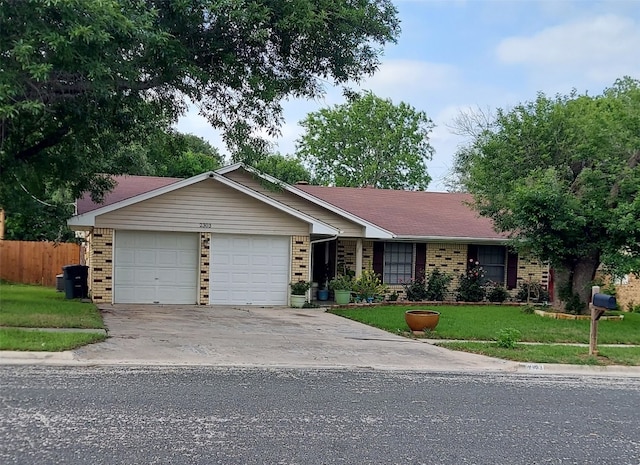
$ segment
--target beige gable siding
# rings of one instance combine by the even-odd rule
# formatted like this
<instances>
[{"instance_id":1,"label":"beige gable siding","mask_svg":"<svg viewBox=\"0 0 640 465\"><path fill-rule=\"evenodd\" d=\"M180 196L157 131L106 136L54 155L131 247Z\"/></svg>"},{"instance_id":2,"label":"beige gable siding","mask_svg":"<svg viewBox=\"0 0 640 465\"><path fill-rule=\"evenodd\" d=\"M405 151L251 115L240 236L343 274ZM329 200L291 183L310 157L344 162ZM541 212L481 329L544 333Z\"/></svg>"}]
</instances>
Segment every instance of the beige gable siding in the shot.
<instances>
[{"instance_id":1,"label":"beige gable siding","mask_svg":"<svg viewBox=\"0 0 640 465\"><path fill-rule=\"evenodd\" d=\"M224 176L230 179L276 200L337 228L342 231L342 236L351 237L364 237L365 233L365 228L342 217L324 208L284 190L275 188L270 189L264 185L253 175L242 169L239 169L228 173Z\"/></svg>"},{"instance_id":2,"label":"beige gable siding","mask_svg":"<svg viewBox=\"0 0 640 465\"><path fill-rule=\"evenodd\" d=\"M197 231L217 233L234 233L280 235L309 235L309 224L260 201L211 179L200 182L96 217L96 227L102 228L146 230Z\"/></svg>"}]
</instances>

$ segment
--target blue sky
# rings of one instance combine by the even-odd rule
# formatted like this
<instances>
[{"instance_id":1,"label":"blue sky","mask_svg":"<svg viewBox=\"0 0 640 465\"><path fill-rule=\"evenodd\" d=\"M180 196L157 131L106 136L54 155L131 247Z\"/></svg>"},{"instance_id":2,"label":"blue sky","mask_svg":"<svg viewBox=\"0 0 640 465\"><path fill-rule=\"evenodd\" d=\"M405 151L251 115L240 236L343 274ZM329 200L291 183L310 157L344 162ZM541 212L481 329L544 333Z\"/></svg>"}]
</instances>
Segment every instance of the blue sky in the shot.
<instances>
[{"instance_id":1,"label":"blue sky","mask_svg":"<svg viewBox=\"0 0 640 465\"><path fill-rule=\"evenodd\" d=\"M544 1L524 0L396 0L402 31L397 44L386 45L379 71L354 88L370 89L378 96L391 99L396 103L403 101L428 114L436 125L430 139L436 153L427 166L433 180L428 190L444 190L443 180L452 165L456 148L465 140L451 132L452 120L463 110L506 108L534 98L540 90L548 95L569 93L574 87L579 93L599 94L619 77L627 75L640 79L640 1L636 0L548 0ZM275 150L283 154L293 154L301 129L298 123L307 113L344 102L340 89L329 87L324 98L312 101L287 101L284 106L285 121L281 137L273 141ZM195 134L208 140L225 153L219 134L193 108L177 123L178 130Z\"/></svg>"}]
</instances>

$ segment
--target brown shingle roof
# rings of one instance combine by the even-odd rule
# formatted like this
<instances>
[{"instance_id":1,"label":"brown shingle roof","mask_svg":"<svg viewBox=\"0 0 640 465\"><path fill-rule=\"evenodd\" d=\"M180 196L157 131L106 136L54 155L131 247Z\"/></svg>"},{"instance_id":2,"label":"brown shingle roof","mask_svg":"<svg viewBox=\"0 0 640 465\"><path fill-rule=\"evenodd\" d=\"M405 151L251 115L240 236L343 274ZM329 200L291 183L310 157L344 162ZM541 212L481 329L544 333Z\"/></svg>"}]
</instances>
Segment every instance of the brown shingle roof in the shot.
<instances>
[{"instance_id":1,"label":"brown shingle roof","mask_svg":"<svg viewBox=\"0 0 640 465\"><path fill-rule=\"evenodd\" d=\"M142 176L133 176L126 175L122 176L114 176L112 177L116 184L115 188L110 192L105 194L104 200L101 204L97 204L91 200L90 194L86 193L77 201L77 214L83 214L101 207L107 206L132 197L157 189L182 180L181 178Z\"/></svg>"},{"instance_id":2,"label":"brown shingle roof","mask_svg":"<svg viewBox=\"0 0 640 465\"><path fill-rule=\"evenodd\" d=\"M398 236L408 236L491 239L502 239L506 236L494 231L491 220L480 216L468 205L472 200L471 195L460 193L446 193L415 191L406 191L366 188L328 187L305 185L298 185L297 188L342 209L392 232Z\"/></svg>"},{"instance_id":3,"label":"brown shingle roof","mask_svg":"<svg viewBox=\"0 0 640 465\"><path fill-rule=\"evenodd\" d=\"M398 236L492 239L502 239L506 236L493 231L491 220L479 216L468 204L472 199L469 194L414 191L406 191L366 188L329 187L305 185L298 185L297 188L322 200L391 232ZM82 214L183 180L179 178L143 176L113 176L114 180L117 184L113 191L106 194L102 204L95 204L87 193L77 203L78 214Z\"/></svg>"}]
</instances>

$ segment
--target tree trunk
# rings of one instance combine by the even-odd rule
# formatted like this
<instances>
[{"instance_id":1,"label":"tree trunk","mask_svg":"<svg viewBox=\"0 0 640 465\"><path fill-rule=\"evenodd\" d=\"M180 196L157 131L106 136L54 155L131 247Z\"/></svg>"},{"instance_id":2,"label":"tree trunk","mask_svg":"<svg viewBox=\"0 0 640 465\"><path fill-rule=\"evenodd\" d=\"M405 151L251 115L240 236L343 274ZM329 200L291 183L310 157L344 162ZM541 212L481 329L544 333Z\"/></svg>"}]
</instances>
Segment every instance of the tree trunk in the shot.
<instances>
[{"instance_id":1,"label":"tree trunk","mask_svg":"<svg viewBox=\"0 0 640 465\"><path fill-rule=\"evenodd\" d=\"M591 288L595 275L597 269L600 264L599 253L594 253L588 256L579 258L569 266L554 269L554 306L566 310L567 299L566 290L570 288L571 294L576 294L583 305L581 312L586 313L588 309L588 304L591 298Z\"/></svg>"},{"instance_id":2,"label":"tree trunk","mask_svg":"<svg viewBox=\"0 0 640 465\"><path fill-rule=\"evenodd\" d=\"M574 269L572 283L572 291L579 296L581 302L588 304L591 299L591 289L597 268L600 264L599 254L593 254L587 257L583 257L575 264ZM584 312L588 311L588 306L585 304Z\"/></svg>"}]
</instances>

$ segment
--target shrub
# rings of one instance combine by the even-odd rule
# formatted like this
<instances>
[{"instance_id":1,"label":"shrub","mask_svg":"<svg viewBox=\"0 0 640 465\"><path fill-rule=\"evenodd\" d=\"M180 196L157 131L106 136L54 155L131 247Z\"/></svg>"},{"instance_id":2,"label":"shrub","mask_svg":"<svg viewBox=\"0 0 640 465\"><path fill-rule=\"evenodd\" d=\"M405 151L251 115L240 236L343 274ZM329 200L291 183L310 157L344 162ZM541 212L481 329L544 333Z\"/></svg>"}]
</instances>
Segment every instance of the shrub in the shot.
<instances>
[{"instance_id":1,"label":"shrub","mask_svg":"<svg viewBox=\"0 0 640 465\"><path fill-rule=\"evenodd\" d=\"M523 282L519 287L516 296L516 300L522 302L526 302L541 303L549 301L549 293L541 283L535 282Z\"/></svg>"},{"instance_id":2,"label":"shrub","mask_svg":"<svg viewBox=\"0 0 640 465\"><path fill-rule=\"evenodd\" d=\"M483 269L477 261L470 260L470 267L465 274L460 275L460 283L456 290L456 298L458 301L471 302L479 302L483 300L486 292L482 282L485 274Z\"/></svg>"},{"instance_id":3,"label":"shrub","mask_svg":"<svg viewBox=\"0 0 640 465\"><path fill-rule=\"evenodd\" d=\"M406 298L410 301L420 301L427 300L427 289L425 277L423 273L422 273L415 278L407 283L402 284L405 290Z\"/></svg>"},{"instance_id":4,"label":"shrub","mask_svg":"<svg viewBox=\"0 0 640 465\"><path fill-rule=\"evenodd\" d=\"M333 291L338 290L352 290L353 284L353 278L348 275L338 275L330 280L328 285L329 289Z\"/></svg>"},{"instance_id":5,"label":"shrub","mask_svg":"<svg viewBox=\"0 0 640 465\"><path fill-rule=\"evenodd\" d=\"M291 294L294 295L304 295L308 291L311 286L311 282L306 282L301 280L297 282L293 283L290 284L291 290Z\"/></svg>"},{"instance_id":6,"label":"shrub","mask_svg":"<svg viewBox=\"0 0 640 465\"><path fill-rule=\"evenodd\" d=\"M497 339L496 343L498 347L509 349L513 349L517 346L517 342L521 339L521 332L514 328L504 328L499 331L497 335Z\"/></svg>"},{"instance_id":7,"label":"shrub","mask_svg":"<svg viewBox=\"0 0 640 465\"><path fill-rule=\"evenodd\" d=\"M427 282L426 293L426 300L439 301L445 300L448 290L450 284L453 279L453 276L447 273L441 271L437 267L431 271Z\"/></svg>"},{"instance_id":8,"label":"shrub","mask_svg":"<svg viewBox=\"0 0 640 465\"><path fill-rule=\"evenodd\" d=\"M382 283L378 275L373 270L364 270L359 278L354 281L352 289L361 300L365 300L371 298L375 298L376 296L385 292L385 287Z\"/></svg>"},{"instance_id":9,"label":"shrub","mask_svg":"<svg viewBox=\"0 0 640 465\"><path fill-rule=\"evenodd\" d=\"M487 286L487 299L491 302L497 302L501 303L508 299L509 294L506 288L502 285L494 282L490 282Z\"/></svg>"},{"instance_id":10,"label":"shrub","mask_svg":"<svg viewBox=\"0 0 640 465\"><path fill-rule=\"evenodd\" d=\"M521 311L526 314L533 314L535 311L535 306L531 305L532 304L528 304L524 306Z\"/></svg>"}]
</instances>

